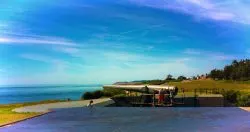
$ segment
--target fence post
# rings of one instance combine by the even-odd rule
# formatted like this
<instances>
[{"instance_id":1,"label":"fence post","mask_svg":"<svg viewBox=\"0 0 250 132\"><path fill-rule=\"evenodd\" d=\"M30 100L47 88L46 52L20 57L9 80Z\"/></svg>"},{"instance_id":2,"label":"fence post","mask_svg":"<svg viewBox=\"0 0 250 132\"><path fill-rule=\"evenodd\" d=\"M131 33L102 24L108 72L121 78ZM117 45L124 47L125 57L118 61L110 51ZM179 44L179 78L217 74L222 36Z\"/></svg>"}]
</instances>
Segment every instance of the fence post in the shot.
<instances>
[{"instance_id":1,"label":"fence post","mask_svg":"<svg viewBox=\"0 0 250 132\"><path fill-rule=\"evenodd\" d=\"M155 93L153 93L153 107L155 107Z\"/></svg>"},{"instance_id":2,"label":"fence post","mask_svg":"<svg viewBox=\"0 0 250 132\"><path fill-rule=\"evenodd\" d=\"M184 105L184 96L185 98L184 92L184 88L182 88L182 102Z\"/></svg>"},{"instance_id":3,"label":"fence post","mask_svg":"<svg viewBox=\"0 0 250 132\"><path fill-rule=\"evenodd\" d=\"M194 91L194 107L196 107L197 103L196 92L196 88Z\"/></svg>"}]
</instances>

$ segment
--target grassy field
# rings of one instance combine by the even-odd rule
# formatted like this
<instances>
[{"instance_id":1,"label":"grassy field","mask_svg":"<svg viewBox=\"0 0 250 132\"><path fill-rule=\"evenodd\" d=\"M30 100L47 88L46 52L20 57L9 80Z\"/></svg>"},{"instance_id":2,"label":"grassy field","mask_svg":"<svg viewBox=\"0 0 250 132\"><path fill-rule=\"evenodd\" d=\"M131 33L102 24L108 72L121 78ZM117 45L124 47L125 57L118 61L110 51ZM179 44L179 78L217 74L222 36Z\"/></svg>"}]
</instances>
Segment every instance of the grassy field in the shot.
<instances>
[{"instance_id":1,"label":"grassy field","mask_svg":"<svg viewBox=\"0 0 250 132\"><path fill-rule=\"evenodd\" d=\"M194 89L209 89L214 88L218 89L231 90L235 90L243 92L250 93L250 81L244 82L225 81L220 81L208 80L196 80L192 81L176 82L171 82L167 84L172 85L179 87L177 88L184 88L186 92L187 91L194 91Z\"/></svg>"},{"instance_id":2,"label":"grassy field","mask_svg":"<svg viewBox=\"0 0 250 132\"><path fill-rule=\"evenodd\" d=\"M39 104L44 104L48 103L61 102L58 100L50 100L46 101L36 102L22 103L14 104L0 105L0 126L5 124L13 122L24 119L35 116L40 114L42 113L17 113L12 111L13 109L25 106L27 106Z\"/></svg>"}]
</instances>

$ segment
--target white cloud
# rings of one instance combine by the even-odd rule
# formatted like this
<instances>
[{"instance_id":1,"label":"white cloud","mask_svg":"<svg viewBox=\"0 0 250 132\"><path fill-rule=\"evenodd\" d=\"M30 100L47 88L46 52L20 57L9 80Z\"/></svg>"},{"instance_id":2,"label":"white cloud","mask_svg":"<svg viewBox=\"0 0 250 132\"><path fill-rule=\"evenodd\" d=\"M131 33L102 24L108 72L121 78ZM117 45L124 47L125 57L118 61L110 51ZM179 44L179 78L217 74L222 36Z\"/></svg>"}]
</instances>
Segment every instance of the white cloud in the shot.
<instances>
[{"instance_id":1,"label":"white cloud","mask_svg":"<svg viewBox=\"0 0 250 132\"><path fill-rule=\"evenodd\" d=\"M10 37L0 36L0 44L24 44L24 45L28 44L32 44L49 45L57 45L72 46L76 46L77 44L69 40L63 39L64 38L50 37L46 36L32 37Z\"/></svg>"},{"instance_id":2,"label":"white cloud","mask_svg":"<svg viewBox=\"0 0 250 132\"><path fill-rule=\"evenodd\" d=\"M146 6L154 8L167 9L187 14L192 15L195 17L202 18L210 19L218 21L229 21L244 24L250 24L250 16L249 14L250 10L249 5L250 7L250 2L249 2L242 0L223 0L225 1L217 0L212 1L210 0L175 0L171 1L163 0L156 0L153 2L149 0L138 1L136 0L130 0L140 5L141 6Z\"/></svg>"},{"instance_id":3,"label":"white cloud","mask_svg":"<svg viewBox=\"0 0 250 132\"><path fill-rule=\"evenodd\" d=\"M206 9L210 9L214 8L214 5L209 2L205 0L185 0L182 2L184 2L188 3L193 4L202 8Z\"/></svg>"},{"instance_id":4,"label":"white cloud","mask_svg":"<svg viewBox=\"0 0 250 132\"><path fill-rule=\"evenodd\" d=\"M203 15L206 17L206 15L211 18L215 20L233 20L235 16L234 14L227 12L207 12L207 13Z\"/></svg>"}]
</instances>

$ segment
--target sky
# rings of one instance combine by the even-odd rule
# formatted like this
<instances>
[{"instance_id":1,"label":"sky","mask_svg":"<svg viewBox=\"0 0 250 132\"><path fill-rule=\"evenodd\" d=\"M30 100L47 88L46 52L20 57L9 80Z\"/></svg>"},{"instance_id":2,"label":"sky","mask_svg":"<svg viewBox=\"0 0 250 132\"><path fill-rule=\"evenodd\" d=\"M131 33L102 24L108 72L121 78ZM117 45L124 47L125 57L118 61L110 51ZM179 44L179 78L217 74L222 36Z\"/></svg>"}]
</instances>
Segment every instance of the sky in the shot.
<instances>
[{"instance_id":1,"label":"sky","mask_svg":"<svg viewBox=\"0 0 250 132\"><path fill-rule=\"evenodd\" d=\"M215 68L222 68L233 60L250 58L250 1L244 0L153 0L75 0L1 0L0 7L0 85L27 84L108 84L120 81L147 80L148 79L164 79L168 73L176 77L182 75L190 77L199 74L204 74Z\"/></svg>"}]
</instances>

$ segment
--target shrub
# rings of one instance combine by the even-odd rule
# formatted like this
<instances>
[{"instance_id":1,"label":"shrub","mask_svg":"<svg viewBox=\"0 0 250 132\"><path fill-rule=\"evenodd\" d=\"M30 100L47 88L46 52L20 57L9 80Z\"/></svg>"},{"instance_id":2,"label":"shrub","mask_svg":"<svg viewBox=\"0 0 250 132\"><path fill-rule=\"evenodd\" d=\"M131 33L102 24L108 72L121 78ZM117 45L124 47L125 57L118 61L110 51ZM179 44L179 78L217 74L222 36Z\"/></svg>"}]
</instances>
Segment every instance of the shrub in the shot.
<instances>
[{"instance_id":1,"label":"shrub","mask_svg":"<svg viewBox=\"0 0 250 132\"><path fill-rule=\"evenodd\" d=\"M104 96L108 97L112 97L116 95L123 94L125 94L125 91L120 89L108 88L104 88L103 93Z\"/></svg>"},{"instance_id":2,"label":"shrub","mask_svg":"<svg viewBox=\"0 0 250 132\"><path fill-rule=\"evenodd\" d=\"M94 99L102 97L104 95L103 92L104 91L98 90L93 92L93 97Z\"/></svg>"},{"instance_id":3,"label":"shrub","mask_svg":"<svg viewBox=\"0 0 250 132\"><path fill-rule=\"evenodd\" d=\"M234 106L249 106L250 104L250 95L247 94L242 92L233 90L228 90L230 91L226 91L222 92L223 95L226 101L230 104Z\"/></svg>"},{"instance_id":4,"label":"shrub","mask_svg":"<svg viewBox=\"0 0 250 132\"><path fill-rule=\"evenodd\" d=\"M249 106L250 104L250 95L244 94L242 93L237 99L237 106Z\"/></svg>"},{"instance_id":5,"label":"shrub","mask_svg":"<svg viewBox=\"0 0 250 132\"><path fill-rule=\"evenodd\" d=\"M106 88L103 90L99 90L92 92L86 92L82 95L81 99L87 100L88 99L97 99L104 96L107 97L112 97L116 95L125 95L125 91L123 90L110 88Z\"/></svg>"},{"instance_id":6,"label":"shrub","mask_svg":"<svg viewBox=\"0 0 250 132\"><path fill-rule=\"evenodd\" d=\"M124 94L119 94L117 95L112 96L114 97L126 97L126 95Z\"/></svg>"},{"instance_id":7,"label":"shrub","mask_svg":"<svg viewBox=\"0 0 250 132\"><path fill-rule=\"evenodd\" d=\"M228 90L230 91L225 91L222 93L224 97L229 103L233 104L237 103L237 99L239 98L240 94L240 92L238 91L232 90Z\"/></svg>"},{"instance_id":8,"label":"shrub","mask_svg":"<svg viewBox=\"0 0 250 132\"><path fill-rule=\"evenodd\" d=\"M91 99L97 99L103 96L104 95L102 91L100 90L96 90L98 91L90 92L86 92L82 95L81 99L86 99L84 100Z\"/></svg>"},{"instance_id":9,"label":"shrub","mask_svg":"<svg viewBox=\"0 0 250 132\"><path fill-rule=\"evenodd\" d=\"M92 99L93 98L93 94L90 92L86 92L82 95L81 99L86 99L84 100L88 99Z\"/></svg>"}]
</instances>

